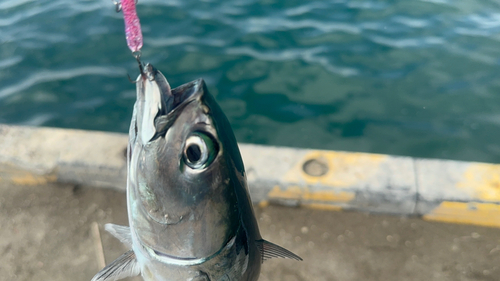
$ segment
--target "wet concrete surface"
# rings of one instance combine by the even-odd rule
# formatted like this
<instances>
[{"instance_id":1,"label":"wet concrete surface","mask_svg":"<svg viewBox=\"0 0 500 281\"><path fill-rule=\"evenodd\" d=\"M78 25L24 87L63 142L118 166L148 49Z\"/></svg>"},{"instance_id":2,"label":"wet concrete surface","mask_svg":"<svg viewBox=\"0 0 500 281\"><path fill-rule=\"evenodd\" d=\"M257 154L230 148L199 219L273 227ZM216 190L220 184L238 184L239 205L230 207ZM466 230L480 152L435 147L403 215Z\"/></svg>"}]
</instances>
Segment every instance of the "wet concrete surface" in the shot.
<instances>
[{"instance_id":1,"label":"wet concrete surface","mask_svg":"<svg viewBox=\"0 0 500 281\"><path fill-rule=\"evenodd\" d=\"M348 212L336 212L274 206L255 207L263 237L293 251L303 258L303 262L279 259L267 261L263 266L260 280L265 281L285 280L289 281L302 280L328 281L381 280L391 281L410 280L438 280L442 281L483 280L500 280L500 229L428 222L419 219ZM127 224L125 194L116 191L63 185L18 186L0 182L0 280L76 280L90 280L99 269L100 242L103 246L106 262L110 262L127 249L102 229L105 223ZM92 227L96 222L100 227L100 237L93 234Z\"/></svg>"}]
</instances>

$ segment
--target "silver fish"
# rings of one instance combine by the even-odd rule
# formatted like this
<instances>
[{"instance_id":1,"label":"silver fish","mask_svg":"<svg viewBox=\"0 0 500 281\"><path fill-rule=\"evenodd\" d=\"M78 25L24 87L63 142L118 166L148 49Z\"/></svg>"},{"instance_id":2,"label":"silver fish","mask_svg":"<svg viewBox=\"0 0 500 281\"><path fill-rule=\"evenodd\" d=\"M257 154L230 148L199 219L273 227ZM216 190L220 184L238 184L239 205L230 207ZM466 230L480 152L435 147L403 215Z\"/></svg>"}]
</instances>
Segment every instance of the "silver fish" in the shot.
<instances>
[{"instance_id":1,"label":"silver fish","mask_svg":"<svg viewBox=\"0 0 500 281\"><path fill-rule=\"evenodd\" d=\"M262 262L267 259L278 257L303 260L290 251L262 239L258 226L248 191L243 164L237 143L227 118L207 89L203 80L193 81L172 90L164 76L151 65L147 63L137 80L137 97L129 133L127 195L129 227L107 224L105 228L131 249L96 274L92 281L116 280L141 274L144 280L232 281L241 280L253 281L258 279Z\"/></svg>"}]
</instances>

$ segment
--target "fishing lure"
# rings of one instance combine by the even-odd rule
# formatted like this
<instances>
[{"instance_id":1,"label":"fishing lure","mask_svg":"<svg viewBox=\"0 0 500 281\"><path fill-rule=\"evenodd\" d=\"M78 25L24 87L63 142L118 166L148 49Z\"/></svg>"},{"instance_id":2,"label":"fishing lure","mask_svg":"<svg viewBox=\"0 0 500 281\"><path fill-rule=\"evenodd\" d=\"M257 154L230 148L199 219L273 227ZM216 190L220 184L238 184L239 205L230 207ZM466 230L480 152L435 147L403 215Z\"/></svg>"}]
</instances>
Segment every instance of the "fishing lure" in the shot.
<instances>
[{"instance_id":1,"label":"fishing lure","mask_svg":"<svg viewBox=\"0 0 500 281\"><path fill-rule=\"evenodd\" d=\"M122 11L124 15L125 29L127 44L129 48L137 59L140 57L141 53L140 51L143 45L143 40L141 28L140 23L136 10L136 6L137 0L121 0L121 2L114 1L115 6L117 12Z\"/></svg>"}]
</instances>

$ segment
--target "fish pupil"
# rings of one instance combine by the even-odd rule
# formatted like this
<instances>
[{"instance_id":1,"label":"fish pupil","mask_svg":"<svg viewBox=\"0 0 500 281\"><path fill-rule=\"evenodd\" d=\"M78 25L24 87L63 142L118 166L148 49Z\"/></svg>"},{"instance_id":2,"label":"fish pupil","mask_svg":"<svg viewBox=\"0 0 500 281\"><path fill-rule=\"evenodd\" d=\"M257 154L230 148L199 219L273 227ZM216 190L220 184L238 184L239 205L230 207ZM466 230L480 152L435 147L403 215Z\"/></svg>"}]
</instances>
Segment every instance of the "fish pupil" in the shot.
<instances>
[{"instance_id":1,"label":"fish pupil","mask_svg":"<svg viewBox=\"0 0 500 281\"><path fill-rule=\"evenodd\" d=\"M200 160L201 156L201 150L199 146L197 145L191 145L187 148L186 153L186 155L189 162L194 163L198 162Z\"/></svg>"}]
</instances>

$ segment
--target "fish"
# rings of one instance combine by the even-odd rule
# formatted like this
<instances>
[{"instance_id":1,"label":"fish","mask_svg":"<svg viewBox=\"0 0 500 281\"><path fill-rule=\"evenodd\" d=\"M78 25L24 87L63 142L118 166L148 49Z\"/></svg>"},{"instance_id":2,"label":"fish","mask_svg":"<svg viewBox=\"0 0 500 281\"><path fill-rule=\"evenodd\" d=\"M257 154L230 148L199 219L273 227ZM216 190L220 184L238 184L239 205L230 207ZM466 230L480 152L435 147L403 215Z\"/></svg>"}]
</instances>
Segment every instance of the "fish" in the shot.
<instances>
[{"instance_id":1,"label":"fish","mask_svg":"<svg viewBox=\"0 0 500 281\"><path fill-rule=\"evenodd\" d=\"M247 185L244 166L234 134L227 118L213 96L209 92L202 78L172 89L163 74L150 64L146 64L136 81L137 95L129 131L129 142L127 152L127 203L129 227L106 223L105 229L131 249L94 275L93 281L115 280L140 274L144 280L233 281L258 281L263 261L274 258L302 259L294 253L263 239L260 233Z\"/></svg>"}]
</instances>

